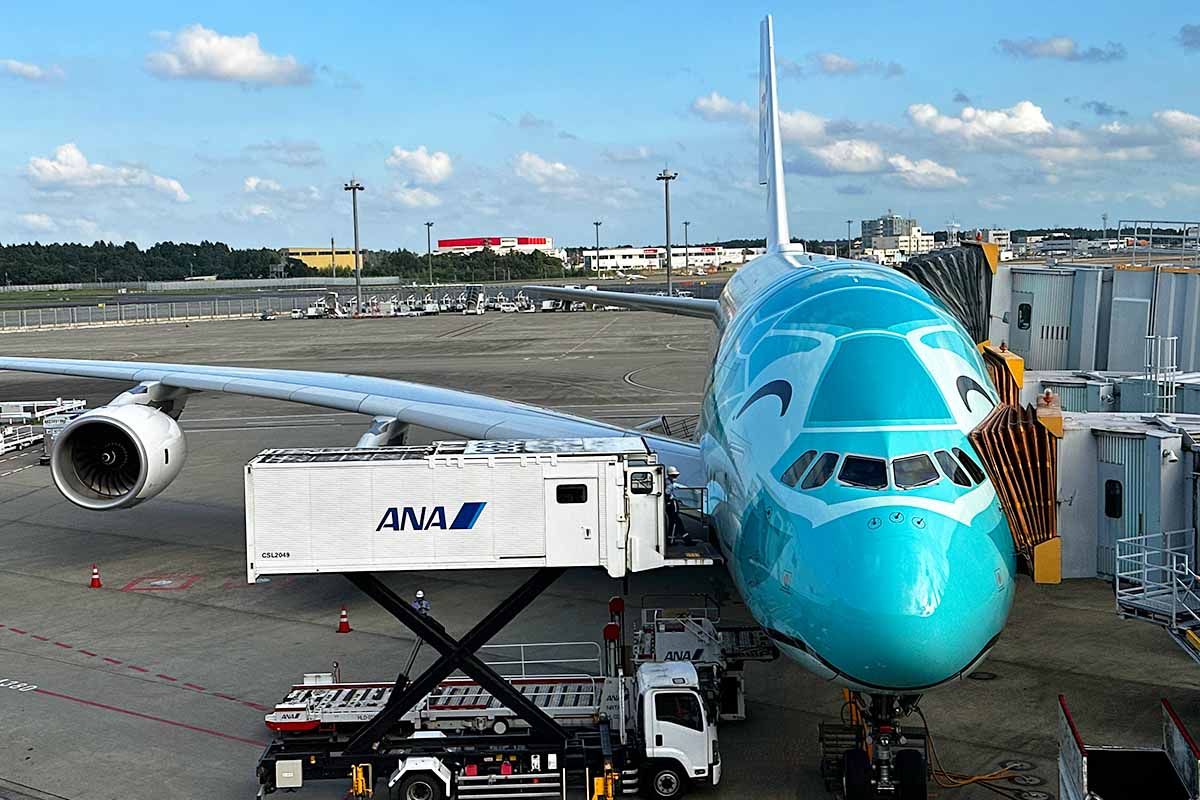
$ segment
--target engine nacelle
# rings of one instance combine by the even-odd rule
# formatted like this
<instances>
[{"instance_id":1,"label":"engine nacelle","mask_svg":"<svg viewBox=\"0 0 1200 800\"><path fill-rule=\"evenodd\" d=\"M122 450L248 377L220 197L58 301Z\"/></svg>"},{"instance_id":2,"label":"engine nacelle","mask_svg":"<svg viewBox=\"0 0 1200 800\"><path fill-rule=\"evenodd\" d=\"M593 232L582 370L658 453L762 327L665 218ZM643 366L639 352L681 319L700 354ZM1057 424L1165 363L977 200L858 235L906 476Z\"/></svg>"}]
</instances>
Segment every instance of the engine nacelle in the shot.
<instances>
[{"instance_id":1,"label":"engine nacelle","mask_svg":"<svg viewBox=\"0 0 1200 800\"><path fill-rule=\"evenodd\" d=\"M186 448L182 430L172 417L147 405L118 405L101 407L77 417L61 431L53 445L51 460L52 475L57 488L68 500L85 509L106 510L131 507L160 493L177 477L186 459Z\"/></svg>"}]
</instances>

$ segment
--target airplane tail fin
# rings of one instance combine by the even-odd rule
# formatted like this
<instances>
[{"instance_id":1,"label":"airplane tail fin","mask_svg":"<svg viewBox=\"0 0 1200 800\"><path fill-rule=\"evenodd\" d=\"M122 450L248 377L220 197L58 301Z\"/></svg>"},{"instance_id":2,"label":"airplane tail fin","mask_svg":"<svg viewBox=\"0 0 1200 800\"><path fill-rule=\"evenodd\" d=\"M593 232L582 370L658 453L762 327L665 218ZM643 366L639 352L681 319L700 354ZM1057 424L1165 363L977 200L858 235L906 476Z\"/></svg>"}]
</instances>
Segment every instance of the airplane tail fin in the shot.
<instances>
[{"instance_id":1,"label":"airplane tail fin","mask_svg":"<svg viewBox=\"0 0 1200 800\"><path fill-rule=\"evenodd\" d=\"M777 106L776 75L772 16L768 15L761 23L761 40L759 84L759 183L767 186L768 196L768 222L766 243L770 252L790 243L781 143L780 126Z\"/></svg>"}]
</instances>

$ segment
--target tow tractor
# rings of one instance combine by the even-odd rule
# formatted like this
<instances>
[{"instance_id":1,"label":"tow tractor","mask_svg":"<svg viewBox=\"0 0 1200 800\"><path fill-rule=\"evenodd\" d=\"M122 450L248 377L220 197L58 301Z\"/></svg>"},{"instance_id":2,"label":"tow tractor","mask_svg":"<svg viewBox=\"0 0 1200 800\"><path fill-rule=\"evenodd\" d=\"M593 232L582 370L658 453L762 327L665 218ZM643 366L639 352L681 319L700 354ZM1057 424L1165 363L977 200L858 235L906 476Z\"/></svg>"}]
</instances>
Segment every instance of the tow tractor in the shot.
<instances>
[{"instance_id":1,"label":"tow tractor","mask_svg":"<svg viewBox=\"0 0 1200 800\"><path fill-rule=\"evenodd\" d=\"M371 797L377 778L385 780L389 799L442 800L457 798L564 797L582 787L590 798L635 794L639 789L656 798L678 798L693 784L717 785L722 773L715 718L706 699L697 667L688 661L645 661L629 676L623 663L619 624L611 621L604 629L604 646L587 642L477 646L497 629L495 613L456 643L418 604L406 604L371 575L349 577L443 655L420 677L407 678L419 643L396 682L343 682L337 673L309 673L264 719L275 736L258 763L259 797L278 790L295 790L312 781L350 778L353 797ZM540 571L499 607L506 613L519 610L564 570L547 568ZM623 611L620 597L609 603L614 619Z\"/></svg>"}]
</instances>

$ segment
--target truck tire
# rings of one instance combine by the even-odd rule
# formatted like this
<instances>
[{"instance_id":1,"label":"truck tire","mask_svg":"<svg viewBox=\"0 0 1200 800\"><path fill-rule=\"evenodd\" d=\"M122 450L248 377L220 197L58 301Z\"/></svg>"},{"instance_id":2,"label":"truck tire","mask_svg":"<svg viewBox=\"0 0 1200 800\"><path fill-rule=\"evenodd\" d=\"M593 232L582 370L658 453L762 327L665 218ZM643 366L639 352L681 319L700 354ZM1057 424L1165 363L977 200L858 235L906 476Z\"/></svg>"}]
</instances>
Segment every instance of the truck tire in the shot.
<instances>
[{"instance_id":1,"label":"truck tire","mask_svg":"<svg viewBox=\"0 0 1200 800\"><path fill-rule=\"evenodd\" d=\"M650 797L665 800L682 797L688 790L688 777L682 767L676 761L664 760L651 762L646 765L644 773L645 793Z\"/></svg>"},{"instance_id":2,"label":"truck tire","mask_svg":"<svg viewBox=\"0 0 1200 800\"><path fill-rule=\"evenodd\" d=\"M924 759L919 751L910 749L900 751L896 754L895 763L896 772L899 785L899 800L927 800L927 778Z\"/></svg>"},{"instance_id":3,"label":"truck tire","mask_svg":"<svg viewBox=\"0 0 1200 800\"><path fill-rule=\"evenodd\" d=\"M392 800L445 800L445 790L441 779L429 772L415 772L404 777L393 791Z\"/></svg>"},{"instance_id":4,"label":"truck tire","mask_svg":"<svg viewBox=\"0 0 1200 800\"><path fill-rule=\"evenodd\" d=\"M870 759L865 751L857 748L845 751L843 758L843 794L846 800L869 800L872 794L871 780L872 776L872 767Z\"/></svg>"}]
</instances>

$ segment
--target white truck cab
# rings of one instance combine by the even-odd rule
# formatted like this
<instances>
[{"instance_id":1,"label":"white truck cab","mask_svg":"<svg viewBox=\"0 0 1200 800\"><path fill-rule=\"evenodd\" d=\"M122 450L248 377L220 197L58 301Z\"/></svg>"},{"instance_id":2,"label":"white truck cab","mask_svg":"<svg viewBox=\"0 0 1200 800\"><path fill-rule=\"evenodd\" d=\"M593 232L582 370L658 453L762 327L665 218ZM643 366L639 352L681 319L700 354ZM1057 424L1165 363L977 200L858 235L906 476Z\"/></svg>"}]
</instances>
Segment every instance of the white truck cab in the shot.
<instances>
[{"instance_id":1,"label":"white truck cab","mask_svg":"<svg viewBox=\"0 0 1200 800\"><path fill-rule=\"evenodd\" d=\"M717 785L722 775L715 718L709 720L700 691L698 675L694 665L686 662L643 663L637 670L636 679L638 726L644 735L646 760L641 769L644 790L650 797L671 798L681 796L692 781Z\"/></svg>"}]
</instances>

